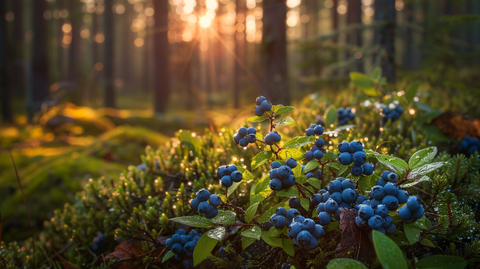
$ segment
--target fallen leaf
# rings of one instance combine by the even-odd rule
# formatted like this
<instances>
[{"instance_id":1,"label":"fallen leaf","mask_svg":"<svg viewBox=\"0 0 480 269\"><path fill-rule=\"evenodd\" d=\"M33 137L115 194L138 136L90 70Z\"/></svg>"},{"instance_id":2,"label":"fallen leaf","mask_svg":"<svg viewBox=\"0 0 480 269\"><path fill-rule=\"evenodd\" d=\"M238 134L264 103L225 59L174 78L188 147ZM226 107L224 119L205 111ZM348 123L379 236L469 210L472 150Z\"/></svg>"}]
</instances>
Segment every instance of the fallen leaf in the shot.
<instances>
[{"instance_id":1,"label":"fallen leaf","mask_svg":"<svg viewBox=\"0 0 480 269\"><path fill-rule=\"evenodd\" d=\"M116 246L114 252L110 253L105 256L105 260L107 261L112 259L117 261L112 267L113 269L142 268L142 266L140 265L135 266L134 263L137 260L132 257L131 253L133 253L135 257L142 255L144 253L137 244L141 241L134 239L129 240L123 241L117 246Z\"/></svg>"}]
</instances>

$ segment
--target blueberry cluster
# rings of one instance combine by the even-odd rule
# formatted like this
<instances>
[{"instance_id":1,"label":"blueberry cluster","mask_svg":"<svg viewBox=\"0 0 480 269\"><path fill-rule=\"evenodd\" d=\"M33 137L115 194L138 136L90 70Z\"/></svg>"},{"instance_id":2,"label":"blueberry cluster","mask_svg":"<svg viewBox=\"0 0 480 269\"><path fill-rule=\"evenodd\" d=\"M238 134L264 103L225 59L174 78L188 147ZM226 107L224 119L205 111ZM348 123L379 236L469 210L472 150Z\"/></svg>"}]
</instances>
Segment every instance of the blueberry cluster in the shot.
<instances>
[{"instance_id":1,"label":"blueberry cluster","mask_svg":"<svg viewBox=\"0 0 480 269\"><path fill-rule=\"evenodd\" d=\"M291 208L287 211L284 207L281 207L277 208L276 213L271 216L270 220L275 228L282 228L286 226L289 227L292 223L293 219L299 216L301 216L300 212L296 209L295 208Z\"/></svg>"},{"instance_id":2,"label":"blueberry cluster","mask_svg":"<svg viewBox=\"0 0 480 269\"><path fill-rule=\"evenodd\" d=\"M318 207L316 207L320 225L326 225L332 222L332 213L336 220L340 220L340 208L346 208L351 209L353 204L355 204L359 199L362 200L363 195L359 195L357 190L355 188L355 183L348 179L340 177L335 180L330 182L326 190L322 189L316 194L312 198L312 203Z\"/></svg>"},{"instance_id":3,"label":"blueberry cluster","mask_svg":"<svg viewBox=\"0 0 480 269\"><path fill-rule=\"evenodd\" d=\"M167 249L171 250L175 254L175 259L178 261L182 261L184 258L185 253L189 257L183 261L183 267L193 266L193 253L196 245L201 238L202 234L193 229L187 235L184 229L178 229L172 237L166 240L166 245Z\"/></svg>"},{"instance_id":4,"label":"blueberry cluster","mask_svg":"<svg viewBox=\"0 0 480 269\"><path fill-rule=\"evenodd\" d=\"M266 112L270 111L272 107L272 104L268 101L266 97L262 96L256 98L256 106L254 110L255 115L260 117L261 116Z\"/></svg>"},{"instance_id":5,"label":"blueberry cluster","mask_svg":"<svg viewBox=\"0 0 480 269\"><path fill-rule=\"evenodd\" d=\"M238 170L237 166L233 164L229 164L231 165L220 166L217 171L217 176L220 180L222 185L227 188L231 186L234 182L240 182L243 178L243 174L239 171Z\"/></svg>"},{"instance_id":6,"label":"blueberry cluster","mask_svg":"<svg viewBox=\"0 0 480 269\"><path fill-rule=\"evenodd\" d=\"M272 145L277 143L280 142L281 138L281 135L276 132L270 132L270 133L266 135L264 139L266 144L268 145Z\"/></svg>"},{"instance_id":7,"label":"blueberry cluster","mask_svg":"<svg viewBox=\"0 0 480 269\"><path fill-rule=\"evenodd\" d=\"M293 222L289 225L287 234L289 238L293 238L294 243L295 245L309 249L312 249L318 246L318 240L325 235L325 231L322 225L316 224L313 220L309 218L305 218L302 216L298 216L291 221Z\"/></svg>"},{"instance_id":8,"label":"blueberry cluster","mask_svg":"<svg viewBox=\"0 0 480 269\"><path fill-rule=\"evenodd\" d=\"M190 206L194 211L198 211L200 213L205 214L206 217L210 219L215 217L218 213L218 211L217 207L222 203L221 198L217 195L216 194L210 195L209 191L205 189L202 189L198 191L196 195L197 197L191 201Z\"/></svg>"},{"instance_id":9,"label":"blueberry cluster","mask_svg":"<svg viewBox=\"0 0 480 269\"><path fill-rule=\"evenodd\" d=\"M315 145L311 147L310 151L307 151L304 156L307 161L311 161L311 160L315 159L319 161L324 155L326 151L323 147L325 145L325 141L322 139L320 138L315 141Z\"/></svg>"},{"instance_id":10,"label":"blueberry cluster","mask_svg":"<svg viewBox=\"0 0 480 269\"><path fill-rule=\"evenodd\" d=\"M340 143L338 146L340 152L338 156L338 160L341 164L345 165L349 165L353 162L351 169L351 174L355 176L368 175L373 174L374 170L374 166L370 163L366 163L367 156L362 143L358 141L354 140L349 143L345 142Z\"/></svg>"},{"instance_id":11,"label":"blueberry cluster","mask_svg":"<svg viewBox=\"0 0 480 269\"><path fill-rule=\"evenodd\" d=\"M337 114L338 120L339 125L343 125L347 124L347 122L355 119L356 115L357 114L353 113L351 108L347 108L343 109L344 108L340 108L337 110Z\"/></svg>"},{"instance_id":12,"label":"blueberry cluster","mask_svg":"<svg viewBox=\"0 0 480 269\"><path fill-rule=\"evenodd\" d=\"M101 247L105 245L105 241L106 237L102 232L98 232L96 237L93 239L93 243L92 250L95 251L96 251Z\"/></svg>"},{"instance_id":13,"label":"blueberry cluster","mask_svg":"<svg viewBox=\"0 0 480 269\"><path fill-rule=\"evenodd\" d=\"M420 202L418 198L414 196L410 197L409 197L406 203L406 206L404 206L397 210L397 213L402 220L406 223L410 223L414 222L418 219L422 218L424 215L424 209Z\"/></svg>"},{"instance_id":14,"label":"blueberry cluster","mask_svg":"<svg viewBox=\"0 0 480 269\"><path fill-rule=\"evenodd\" d=\"M472 137L466 136L462 139L460 146L459 145L459 149L464 150L468 150L468 154L473 154L475 151L480 152L480 141L477 139Z\"/></svg>"},{"instance_id":15,"label":"blueberry cluster","mask_svg":"<svg viewBox=\"0 0 480 269\"><path fill-rule=\"evenodd\" d=\"M240 146L244 147L248 146L249 143L255 143L256 141L256 130L253 126L247 129L246 127L241 127L233 137L236 144L240 145Z\"/></svg>"},{"instance_id":16,"label":"blueberry cluster","mask_svg":"<svg viewBox=\"0 0 480 269\"><path fill-rule=\"evenodd\" d=\"M276 191L295 185L295 179L294 172L291 170L297 166L297 162L294 158L290 158L286 160L286 165L282 165L280 162L276 161L271 164L270 179L271 179L269 185L272 190Z\"/></svg>"},{"instance_id":17,"label":"blueberry cluster","mask_svg":"<svg viewBox=\"0 0 480 269\"><path fill-rule=\"evenodd\" d=\"M388 107L384 105L381 106L381 110L382 122L385 123L390 119L392 120L392 122L399 119L401 114L405 111L403 109L400 105L396 105L392 103L388 105Z\"/></svg>"},{"instance_id":18,"label":"blueberry cluster","mask_svg":"<svg viewBox=\"0 0 480 269\"><path fill-rule=\"evenodd\" d=\"M324 133L324 129L321 125L313 124L312 124L309 128L305 130L306 132L306 136L322 135Z\"/></svg>"}]
</instances>

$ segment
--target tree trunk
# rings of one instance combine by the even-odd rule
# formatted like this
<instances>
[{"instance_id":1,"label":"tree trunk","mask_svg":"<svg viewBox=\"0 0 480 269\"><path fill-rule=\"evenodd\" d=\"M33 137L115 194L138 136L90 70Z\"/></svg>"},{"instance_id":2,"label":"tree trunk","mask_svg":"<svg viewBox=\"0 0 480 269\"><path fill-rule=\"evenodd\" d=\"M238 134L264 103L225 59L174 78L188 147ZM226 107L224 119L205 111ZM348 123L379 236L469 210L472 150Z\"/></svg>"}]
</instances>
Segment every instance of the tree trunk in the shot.
<instances>
[{"instance_id":1,"label":"tree trunk","mask_svg":"<svg viewBox=\"0 0 480 269\"><path fill-rule=\"evenodd\" d=\"M234 37L235 50L234 52L237 59L234 59L235 62L234 67L234 84L233 99L235 108L240 108L240 93L242 86L242 79L244 72L240 62L241 60L244 64L245 42L245 33L243 32L235 32ZM246 0L236 0L236 16L242 15L246 18L245 16L246 8ZM240 34L244 36L242 39L237 38L237 35L241 35ZM246 22L245 18L244 24Z\"/></svg>"},{"instance_id":2,"label":"tree trunk","mask_svg":"<svg viewBox=\"0 0 480 269\"><path fill-rule=\"evenodd\" d=\"M386 24L379 26L375 32L375 42L381 46L381 50L385 51L381 56L381 63L382 73L386 78L389 83L395 82L395 48L394 50L396 16L395 1L387 0L376 0L374 4L375 9L375 21L382 21Z\"/></svg>"},{"instance_id":3,"label":"tree trunk","mask_svg":"<svg viewBox=\"0 0 480 269\"><path fill-rule=\"evenodd\" d=\"M47 28L46 21L43 17L43 13L47 8L47 1L33 1L32 11L33 18L32 22L33 24L32 28L33 32L32 49L32 61L31 66L32 78L31 89L27 97L28 114L30 122L31 121L35 113L40 110L42 104L48 95L48 83L49 76L48 72L49 68L48 63L47 38Z\"/></svg>"},{"instance_id":4,"label":"tree trunk","mask_svg":"<svg viewBox=\"0 0 480 269\"><path fill-rule=\"evenodd\" d=\"M12 1L14 17L13 28L13 43L17 46L21 45L19 46L23 47L24 32L23 21L23 1L22 1L16 0L18 1ZM1 1L4 2L8 2L6 1ZM20 55L16 55L17 57Z\"/></svg>"},{"instance_id":5,"label":"tree trunk","mask_svg":"<svg viewBox=\"0 0 480 269\"><path fill-rule=\"evenodd\" d=\"M9 53L7 52L9 45L8 47L7 34L7 22L2 16L0 19L0 95L1 117L2 121L7 122L13 122L13 117L11 103L9 81L7 71L8 73ZM6 13L6 1L0 1L0 13L3 17Z\"/></svg>"},{"instance_id":6,"label":"tree trunk","mask_svg":"<svg viewBox=\"0 0 480 269\"><path fill-rule=\"evenodd\" d=\"M104 34L105 38L104 43L104 75L105 81L104 104L107 107L114 108L116 107L114 86L113 81L113 64L114 52L113 54L114 47L113 43L114 39L112 5L113 0L105 0L104 20Z\"/></svg>"},{"instance_id":7,"label":"tree trunk","mask_svg":"<svg viewBox=\"0 0 480 269\"><path fill-rule=\"evenodd\" d=\"M361 13L362 15L361 5L362 7L361 1L355 0L348 0L347 23L348 25L353 24L362 24ZM358 48L362 48L362 28L357 30L352 30L347 36L347 43L356 45ZM363 72L363 60L359 60L354 64L354 68L359 72ZM355 52L349 53L348 57L352 57Z\"/></svg>"},{"instance_id":8,"label":"tree trunk","mask_svg":"<svg viewBox=\"0 0 480 269\"><path fill-rule=\"evenodd\" d=\"M285 0L263 0L263 33L261 57L263 68L263 93L271 102L276 104L280 103L285 105L289 104L289 95L288 88L286 46L286 13L287 9Z\"/></svg>"},{"instance_id":9,"label":"tree trunk","mask_svg":"<svg viewBox=\"0 0 480 269\"><path fill-rule=\"evenodd\" d=\"M72 39L70 47L69 64L69 79L72 81L77 81L80 77L79 71L81 64L79 54L80 56L80 26L81 12L79 12L80 8L78 4L78 0L70 0L70 11L69 11L72 28Z\"/></svg>"},{"instance_id":10,"label":"tree trunk","mask_svg":"<svg viewBox=\"0 0 480 269\"><path fill-rule=\"evenodd\" d=\"M154 0L155 12L154 14L155 18L156 32L154 37L156 50L155 53L155 73L154 102L155 112L160 113L165 113L166 111L170 93L170 88L169 59L169 53L168 30L168 14L169 6L168 1L162 0ZM191 96L186 98L192 98Z\"/></svg>"}]
</instances>

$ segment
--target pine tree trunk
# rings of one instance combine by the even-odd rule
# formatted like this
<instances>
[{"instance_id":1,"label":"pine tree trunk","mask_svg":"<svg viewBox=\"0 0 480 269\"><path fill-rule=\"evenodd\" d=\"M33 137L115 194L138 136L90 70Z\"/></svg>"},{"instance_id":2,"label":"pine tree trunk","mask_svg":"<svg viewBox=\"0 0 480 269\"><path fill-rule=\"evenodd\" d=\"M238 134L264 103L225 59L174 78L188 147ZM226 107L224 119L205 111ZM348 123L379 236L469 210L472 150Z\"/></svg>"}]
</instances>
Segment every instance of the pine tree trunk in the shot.
<instances>
[{"instance_id":1,"label":"pine tree trunk","mask_svg":"<svg viewBox=\"0 0 480 269\"><path fill-rule=\"evenodd\" d=\"M13 118L11 103L10 88L8 76L8 63L10 62L9 57L8 49L7 30L7 22L2 16L0 19L0 92L1 120L5 122L12 122ZM0 15L6 14L6 1L0 1Z\"/></svg>"},{"instance_id":2,"label":"pine tree trunk","mask_svg":"<svg viewBox=\"0 0 480 269\"><path fill-rule=\"evenodd\" d=\"M104 106L114 108L116 107L114 86L113 81L113 64L114 52L113 54L114 47L113 43L114 39L112 5L113 0L105 0L104 23L104 33L105 37L104 44L104 73L105 83Z\"/></svg>"},{"instance_id":3,"label":"pine tree trunk","mask_svg":"<svg viewBox=\"0 0 480 269\"><path fill-rule=\"evenodd\" d=\"M361 1L355 0L348 0L348 4L347 23L348 25L353 24L362 24L361 13L362 15L361 5ZM362 28L357 30L352 30L347 36L347 43L356 45L358 48L362 48ZM354 64L354 69L359 72L363 72L363 61L358 59L358 63ZM355 52L351 52L347 57L353 57Z\"/></svg>"},{"instance_id":4,"label":"pine tree trunk","mask_svg":"<svg viewBox=\"0 0 480 269\"><path fill-rule=\"evenodd\" d=\"M263 0L263 37L262 42L261 57L263 69L263 87L262 92L271 102L276 104L280 103L285 105L289 103L288 81L287 72L286 37L286 13L287 9L285 0Z\"/></svg>"},{"instance_id":5,"label":"pine tree trunk","mask_svg":"<svg viewBox=\"0 0 480 269\"><path fill-rule=\"evenodd\" d=\"M165 113L169 99L170 93L170 88L169 59L169 52L168 31L159 31L162 29L168 29L168 14L169 6L168 1L162 0L154 0L155 12L154 12L156 29L160 29L155 33L154 41L155 43L155 74L154 97L154 102L155 112L160 113ZM186 98L192 98L191 96Z\"/></svg>"},{"instance_id":6,"label":"pine tree trunk","mask_svg":"<svg viewBox=\"0 0 480 269\"><path fill-rule=\"evenodd\" d=\"M396 11L395 6L395 1L387 0L376 0L374 4L375 4L375 21L382 21L386 24L379 26L375 32L375 42L381 46L381 49L385 51L381 56L381 63L382 73L386 78L389 83L395 82L395 50L394 46L395 38Z\"/></svg>"},{"instance_id":7,"label":"pine tree trunk","mask_svg":"<svg viewBox=\"0 0 480 269\"><path fill-rule=\"evenodd\" d=\"M244 32L240 33L235 31L234 36L235 51L234 52L237 59L234 59L235 62L234 67L234 84L233 99L235 108L240 108L240 93L242 86L242 79L244 71L239 61L243 63L245 50L245 34ZM245 15L246 9L246 0L236 0L236 15ZM244 36L244 38L242 39L237 38L237 34L240 34ZM244 23L247 21L245 19Z\"/></svg>"},{"instance_id":8,"label":"pine tree trunk","mask_svg":"<svg viewBox=\"0 0 480 269\"><path fill-rule=\"evenodd\" d=\"M78 0L70 0L70 10L69 12L71 20L72 30L72 39L70 47L69 64L69 70L70 68L69 77L70 81L77 81L81 78L79 73L81 64L79 54L80 56L80 26L81 12L79 12L80 8L78 4ZM34 12L39 12L38 10Z\"/></svg>"}]
</instances>

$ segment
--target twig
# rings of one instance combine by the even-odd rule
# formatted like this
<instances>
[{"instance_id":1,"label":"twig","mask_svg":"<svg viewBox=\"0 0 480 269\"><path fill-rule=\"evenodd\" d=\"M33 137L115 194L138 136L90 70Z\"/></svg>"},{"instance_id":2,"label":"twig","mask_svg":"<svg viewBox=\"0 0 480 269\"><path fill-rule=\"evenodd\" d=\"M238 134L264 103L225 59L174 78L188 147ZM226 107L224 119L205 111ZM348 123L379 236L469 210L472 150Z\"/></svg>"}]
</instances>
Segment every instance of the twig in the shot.
<instances>
[{"instance_id":1,"label":"twig","mask_svg":"<svg viewBox=\"0 0 480 269\"><path fill-rule=\"evenodd\" d=\"M222 202L222 206L223 205L234 208L240 211L241 213L246 214L246 212L242 209L244 208L239 207L234 205L229 202Z\"/></svg>"}]
</instances>

